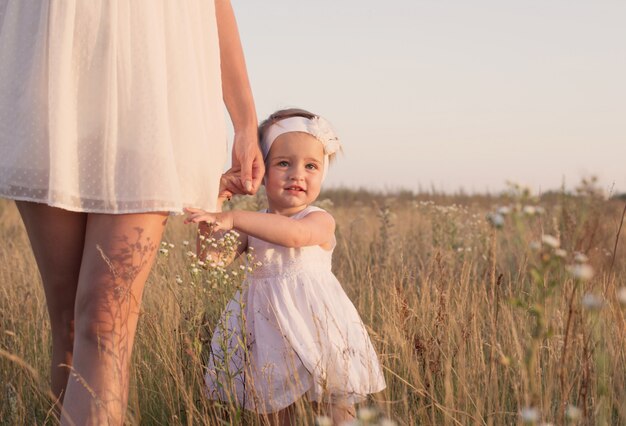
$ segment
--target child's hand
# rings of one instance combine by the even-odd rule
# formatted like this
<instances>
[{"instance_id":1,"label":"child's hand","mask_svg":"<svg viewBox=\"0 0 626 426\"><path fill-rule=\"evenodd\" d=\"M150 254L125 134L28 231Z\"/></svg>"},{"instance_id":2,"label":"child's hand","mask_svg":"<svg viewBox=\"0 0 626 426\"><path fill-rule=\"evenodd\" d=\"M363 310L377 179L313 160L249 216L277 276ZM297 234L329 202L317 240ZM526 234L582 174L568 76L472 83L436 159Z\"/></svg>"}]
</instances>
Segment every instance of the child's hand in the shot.
<instances>
[{"instance_id":1,"label":"child's hand","mask_svg":"<svg viewBox=\"0 0 626 426\"><path fill-rule=\"evenodd\" d=\"M212 231L227 231L233 229L233 217L232 212L211 213L200 209L188 208L183 209L188 215L185 221L186 224L191 223L197 223L199 224L206 223Z\"/></svg>"},{"instance_id":2,"label":"child's hand","mask_svg":"<svg viewBox=\"0 0 626 426\"><path fill-rule=\"evenodd\" d=\"M239 178L231 173L225 172L220 179L220 185L219 194L217 197L217 201L219 205L223 204L227 199L229 202L235 192L235 189L234 189L239 182Z\"/></svg>"},{"instance_id":3,"label":"child's hand","mask_svg":"<svg viewBox=\"0 0 626 426\"><path fill-rule=\"evenodd\" d=\"M228 171L222 175L220 179L219 193L218 198L221 203L225 200L230 200L234 193L242 193L243 189L240 186L240 177L237 175L229 171Z\"/></svg>"}]
</instances>

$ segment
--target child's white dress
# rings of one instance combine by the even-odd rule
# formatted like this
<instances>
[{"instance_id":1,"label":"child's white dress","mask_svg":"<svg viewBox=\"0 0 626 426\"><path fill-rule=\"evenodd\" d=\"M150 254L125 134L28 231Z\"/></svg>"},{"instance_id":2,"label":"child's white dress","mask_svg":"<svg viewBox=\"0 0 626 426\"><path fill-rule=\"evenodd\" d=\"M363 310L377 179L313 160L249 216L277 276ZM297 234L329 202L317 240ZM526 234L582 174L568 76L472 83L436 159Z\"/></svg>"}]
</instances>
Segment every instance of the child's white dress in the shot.
<instances>
[{"instance_id":1,"label":"child's white dress","mask_svg":"<svg viewBox=\"0 0 626 426\"><path fill-rule=\"evenodd\" d=\"M220 178L227 156L227 140L222 96L219 45L214 0L0 0L0 197L44 203L73 211L107 213L126 213L150 211L182 212L184 205L211 210L215 208Z\"/></svg>"},{"instance_id":2,"label":"child's white dress","mask_svg":"<svg viewBox=\"0 0 626 426\"><path fill-rule=\"evenodd\" d=\"M356 310L331 270L331 252L318 247L287 248L248 236L248 247L253 247L256 260L263 263L247 279L242 290L228 303L212 338L212 352L209 359L205 379L209 398L227 401L260 413L275 412L288 406L306 394L311 401L325 402L339 401L358 402L367 395L385 389L385 382L381 368L367 332ZM321 209L310 206L292 217L298 219Z\"/></svg>"}]
</instances>

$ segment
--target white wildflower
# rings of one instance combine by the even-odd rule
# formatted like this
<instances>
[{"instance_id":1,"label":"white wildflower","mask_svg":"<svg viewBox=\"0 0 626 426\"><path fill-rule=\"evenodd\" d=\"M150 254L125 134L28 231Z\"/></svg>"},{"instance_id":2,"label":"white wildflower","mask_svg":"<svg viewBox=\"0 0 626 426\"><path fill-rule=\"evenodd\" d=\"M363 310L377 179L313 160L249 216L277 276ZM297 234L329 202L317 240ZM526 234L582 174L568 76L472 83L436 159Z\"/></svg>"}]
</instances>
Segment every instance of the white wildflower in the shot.
<instances>
[{"instance_id":1,"label":"white wildflower","mask_svg":"<svg viewBox=\"0 0 626 426\"><path fill-rule=\"evenodd\" d=\"M316 418L315 423L318 426L332 426L333 424L332 420L330 417L326 416L320 416Z\"/></svg>"},{"instance_id":2,"label":"white wildflower","mask_svg":"<svg viewBox=\"0 0 626 426\"><path fill-rule=\"evenodd\" d=\"M241 265L238 267L242 270L245 270L246 269L245 265Z\"/></svg>"},{"instance_id":3,"label":"white wildflower","mask_svg":"<svg viewBox=\"0 0 626 426\"><path fill-rule=\"evenodd\" d=\"M582 410L574 405L569 405L567 406L566 411L566 416L569 420L576 421L580 419L582 415Z\"/></svg>"},{"instance_id":4,"label":"white wildflower","mask_svg":"<svg viewBox=\"0 0 626 426\"><path fill-rule=\"evenodd\" d=\"M169 252L168 249L164 248L160 248L162 249L159 249L159 253L163 254L164 255L168 255Z\"/></svg>"},{"instance_id":5,"label":"white wildflower","mask_svg":"<svg viewBox=\"0 0 626 426\"><path fill-rule=\"evenodd\" d=\"M172 243L170 243L168 244L169 248L175 248L175 245Z\"/></svg>"},{"instance_id":6,"label":"white wildflower","mask_svg":"<svg viewBox=\"0 0 626 426\"><path fill-rule=\"evenodd\" d=\"M496 211L496 213L504 216L509 214L511 212L511 208L508 206L500 206Z\"/></svg>"},{"instance_id":7,"label":"white wildflower","mask_svg":"<svg viewBox=\"0 0 626 426\"><path fill-rule=\"evenodd\" d=\"M526 205L525 205L522 210L524 214L531 216L532 216L536 214L536 209L534 206Z\"/></svg>"},{"instance_id":8,"label":"white wildflower","mask_svg":"<svg viewBox=\"0 0 626 426\"><path fill-rule=\"evenodd\" d=\"M182 284L183 282L182 278L178 275L177 275L175 280L177 284Z\"/></svg>"},{"instance_id":9,"label":"white wildflower","mask_svg":"<svg viewBox=\"0 0 626 426\"><path fill-rule=\"evenodd\" d=\"M587 281L594 277L594 270L590 265L586 264L574 264L576 265L571 265L567 267L568 272L575 278L583 281Z\"/></svg>"},{"instance_id":10,"label":"white wildflower","mask_svg":"<svg viewBox=\"0 0 626 426\"><path fill-rule=\"evenodd\" d=\"M555 249L560 247L560 240L555 237L551 235L545 234L544 233L541 238L543 244Z\"/></svg>"},{"instance_id":11,"label":"white wildflower","mask_svg":"<svg viewBox=\"0 0 626 426\"><path fill-rule=\"evenodd\" d=\"M168 243L164 241L162 243L161 241L161 246L163 247L167 247Z\"/></svg>"},{"instance_id":12,"label":"white wildflower","mask_svg":"<svg viewBox=\"0 0 626 426\"><path fill-rule=\"evenodd\" d=\"M185 246L188 246L189 245L189 241L187 240L185 240L181 243Z\"/></svg>"},{"instance_id":13,"label":"white wildflower","mask_svg":"<svg viewBox=\"0 0 626 426\"><path fill-rule=\"evenodd\" d=\"M191 251L187 251L186 254L187 257L194 258L196 257L196 254L195 253Z\"/></svg>"},{"instance_id":14,"label":"white wildflower","mask_svg":"<svg viewBox=\"0 0 626 426\"><path fill-rule=\"evenodd\" d=\"M522 419L523 422L528 423L533 423L538 421L539 419L539 412L536 408L530 407L526 407L521 410L520 415Z\"/></svg>"},{"instance_id":15,"label":"white wildflower","mask_svg":"<svg viewBox=\"0 0 626 426\"><path fill-rule=\"evenodd\" d=\"M194 275L198 274L201 271L198 268L194 267L193 266L190 270L190 272Z\"/></svg>"},{"instance_id":16,"label":"white wildflower","mask_svg":"<svg viewBox=\"0 0 626 426\"><path fill-rule=\"evenodd\" d=\"M490 224L496 228L501 228L504 224L504 217L502 214L496 213L491 213L487 215L487 219L490 223Z\"/></svg>"},{"instance_id":17,"label":"white wildflower","mask_svg":"<svg viewBox=\"0 0 626 426\"><path fill-rule=\"evenodd\" d=\"M604 304L604 302L602 298L601 297L594 294L589 293L584 295L582 300L582 304L585 309L592 310L598 310L602 308Z\"/></svg>"},{"instance_id":18,"label":"white wildflower","mask_svg":"<svg viewBox=\"0 0 626 426\"><path fill-rule=\"evenodd\" d=\"M588 258L585 254L578 252L576 253L574 258L575 262L580 263L587 263L589 259Z\"/></svg>"},{"instance_id":19,"label":"white wildflower","mask_svg":"<svg viewBox=\"0 0 626 426\"><path fill-rule=\"evenodd\" d=\"M567 254L566 250L559 248L554 251L554 253L557 257L564 258L568 255Z\"/></svg>"},{"instance_id":20,"label":"white wildflower","mask_svg":"<svg viewBox=\"0 0 626 426\"><path fill-rule=\"evenodd\" d=\"M372 421L376 417L377 413L375 409L368 407L363 407L358 410L357 414L357 418L362 421L369 422L367 421Z\"/></svg>"}]
</instances>

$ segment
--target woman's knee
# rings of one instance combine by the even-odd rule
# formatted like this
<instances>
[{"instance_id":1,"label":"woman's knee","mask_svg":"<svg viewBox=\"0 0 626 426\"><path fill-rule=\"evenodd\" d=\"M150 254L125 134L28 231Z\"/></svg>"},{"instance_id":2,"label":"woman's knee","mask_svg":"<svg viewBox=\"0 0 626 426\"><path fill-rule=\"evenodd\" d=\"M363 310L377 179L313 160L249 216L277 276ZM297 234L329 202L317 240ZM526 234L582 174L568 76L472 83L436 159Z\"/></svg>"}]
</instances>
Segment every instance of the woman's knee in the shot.
<instances>
[{"instance_id":1,"label":"woman's knee","mask_svg":"<svg viewBox=\"0 0 626 426\"><path fill-rule=\"evenodd\" d=\"M115 340L116 320L115 322L116 313L102 301L95 298L97 300L77 302L75 313L75 327L76 339L83 344L92 344L100 346L108 346Z\"/></svg>"},{"instance_id":2,"label":"woman's knee","mask_svg":"<svg viewBox=\"0 0 626 426\"><path fill-rule=\"evenodd\" d=\"M73 305L50 314L50 321L53 344L53 347L60 349L64 352L71 352L72 350L74 339L74 309Z\"/></svg>"},{"instance_id":3,"label":"woman's knee","mask_svg":"<svg viewBox=\"0 0 626 426\"><path fill-rule=\"evenodd\" d=\"M51 276L47 276L44 282L44 286L52 336L54 344L59 344L65 347L69 347L73 344L74 332L74 314L77 280L77 276L68 276L60 273L56 273Z\"/></svg>"},{"instance_id":4,"label":"woman's knee","mask_svg":"<svg viewBox=\"0 0 626 426\"><path fill-rule=\"evenodd\" d=\"M74 316L76 331L76 337L81 343L96 344L101 347L116 346L134 332L139 311L139 304L130 285L119 281L109 274L103 272L89 277L81 277L80 287L75 302Z\"/></svg>"}]
</instances>

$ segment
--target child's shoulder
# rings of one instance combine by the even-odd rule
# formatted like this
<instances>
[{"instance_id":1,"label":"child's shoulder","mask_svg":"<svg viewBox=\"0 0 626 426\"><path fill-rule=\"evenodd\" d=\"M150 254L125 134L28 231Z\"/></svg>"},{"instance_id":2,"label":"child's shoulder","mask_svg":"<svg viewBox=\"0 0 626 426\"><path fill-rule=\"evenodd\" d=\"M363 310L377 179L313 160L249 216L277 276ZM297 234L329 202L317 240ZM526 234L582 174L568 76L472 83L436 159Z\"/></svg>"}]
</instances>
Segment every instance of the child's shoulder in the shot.
<instances>
[{"instance_id":1,"label":"child's shoulder","mask_svg":"<svg viewBox=\"0 0 626 426\"><path fill-rule=\"evenodd\" d=\"M305 217L312 213L320 212L325 214L332 218L332 215L327 211L322 208L316 206L310 205L304 209L300 212L293 216L294 218L298 218L300 219Z\"/></svg>"}]
</instances>

